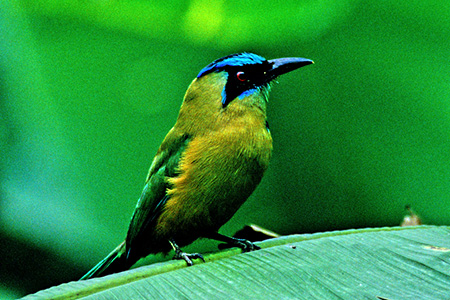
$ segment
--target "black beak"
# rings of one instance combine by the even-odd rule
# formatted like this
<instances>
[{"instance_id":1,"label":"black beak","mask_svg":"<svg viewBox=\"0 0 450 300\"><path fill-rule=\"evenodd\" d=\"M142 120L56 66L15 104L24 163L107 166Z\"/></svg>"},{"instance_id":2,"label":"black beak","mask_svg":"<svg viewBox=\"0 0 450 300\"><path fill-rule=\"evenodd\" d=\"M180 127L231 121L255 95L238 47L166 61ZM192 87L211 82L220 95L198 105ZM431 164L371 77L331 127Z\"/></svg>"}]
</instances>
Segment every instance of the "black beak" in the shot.
<instances>
[{"instance_id":1,"label":"black beak","mask_svg":"<svg viewBox=\"0 0 450 300\"><path fill-rule=\"evenodd\" d=\"M267 61L272 65L272 69L267 72L267 73L270 77L271 80L274 79L279 76L286 73L297 69L304 66L309 65L314 63L313 61L305 58L295 57L290 57L286 58L281 58L269 60Z\"/></svg>"}]
</instances>

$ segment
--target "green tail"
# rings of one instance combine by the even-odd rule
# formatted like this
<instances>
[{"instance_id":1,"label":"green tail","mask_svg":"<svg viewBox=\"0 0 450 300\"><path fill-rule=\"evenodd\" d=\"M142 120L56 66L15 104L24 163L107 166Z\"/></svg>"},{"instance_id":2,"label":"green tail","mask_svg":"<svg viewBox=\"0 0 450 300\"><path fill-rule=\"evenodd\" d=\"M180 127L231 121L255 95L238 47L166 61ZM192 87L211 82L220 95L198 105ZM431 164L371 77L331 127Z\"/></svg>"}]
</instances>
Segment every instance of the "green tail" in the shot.
<instances>
[{"instance_id":1,"label":"green tail","mask_svg":"<svg viewBox=\"0 0 450 300\"><path fill-rule=\"evenodd\" d=\"M89 279L95 277L103 276L123 271L128 269L131 267L128 261L124 252L125 242L123 242L117 247L106 257L101 261L80 279L81 280Z\"/></svg>"}]
</instances>

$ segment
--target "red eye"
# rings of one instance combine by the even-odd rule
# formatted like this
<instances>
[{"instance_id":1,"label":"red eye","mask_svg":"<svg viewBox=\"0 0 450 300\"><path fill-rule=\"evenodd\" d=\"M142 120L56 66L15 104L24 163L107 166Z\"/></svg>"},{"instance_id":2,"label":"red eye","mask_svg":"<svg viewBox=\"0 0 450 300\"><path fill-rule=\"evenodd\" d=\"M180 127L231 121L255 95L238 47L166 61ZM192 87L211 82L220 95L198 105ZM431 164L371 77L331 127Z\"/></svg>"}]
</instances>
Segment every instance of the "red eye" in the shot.
<instances>
[{"instance_id":1,"label":"red eye","mask_svg":"<svg viewBox=\"0 0 450 300\"><path fill-rule=\"evenodd\" d=\"M237 72L236 76L239 81L243 82L247 80L246 76L244 72L240 71L241 72Z\"/></svg>"}]
</instances>

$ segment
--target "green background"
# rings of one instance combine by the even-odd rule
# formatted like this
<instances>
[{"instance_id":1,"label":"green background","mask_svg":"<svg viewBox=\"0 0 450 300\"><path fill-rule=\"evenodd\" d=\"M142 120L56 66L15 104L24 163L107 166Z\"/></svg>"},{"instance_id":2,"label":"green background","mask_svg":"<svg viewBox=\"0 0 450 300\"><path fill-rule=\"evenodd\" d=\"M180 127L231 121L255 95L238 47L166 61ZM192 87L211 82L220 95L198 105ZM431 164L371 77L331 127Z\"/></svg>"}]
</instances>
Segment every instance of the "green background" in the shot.
<instances>
[{"instance_id":1,"label":"green background","mask_svg":"<svg viewBox=\"0 0 450 300\"><path fill-rule=\"evenodd\" d=\"M115 1L24 0L0 2L0 237L2 242L0 272L0 298L15 297L78 278L117 245L123 239L151 161L160 143L175 121L185 90L200 69L218 57L241 51L255 52L267 58L298 56L314 59L315 64L281 77L272 89L269 106L269 122L274 141L274 151L271 165L258 189L221 232L231 235L245 224L254 223L282 234L313 232L339 229L398 225L403 218L405 205L410 204L428 224L449 224L450 216L450 63L450 9L445 1L282 1L235 1L207 0L151 2L142 0ZM217 244L199 242L187 249L214 251Z\"/></svg>"}]
</instances>

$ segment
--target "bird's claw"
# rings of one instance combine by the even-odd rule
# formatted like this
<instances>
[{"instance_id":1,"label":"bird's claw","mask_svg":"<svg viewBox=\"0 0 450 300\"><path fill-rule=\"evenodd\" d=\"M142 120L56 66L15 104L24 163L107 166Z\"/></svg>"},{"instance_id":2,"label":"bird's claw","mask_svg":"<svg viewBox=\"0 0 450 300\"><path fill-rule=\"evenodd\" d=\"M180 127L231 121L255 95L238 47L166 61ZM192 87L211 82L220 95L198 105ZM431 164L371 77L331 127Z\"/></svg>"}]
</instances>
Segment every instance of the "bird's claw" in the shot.
<instances>
[{"instance_id":1,"label":"bird's claw","mask_svg":"<svg viewBox=\"0 0 450 300\"><path fill-rule=\"evenodd\" d=\"M181 259L185 260L188 266L192 266L193 264L192 259L200 258L203 262L205 262L204 257L199 253L187 253L183 252L173 239L169 239L169 243L170 243L175 252L173 259Z\"/></svg>"},{"instance_id":2,"label":"bird's claw","mask_svg":"<svg viewBox=\"0 0 450 300\"><path fill-rule=\"evenodd\" d=\"M192 266L193 264L192 260L197 258L203 260L201 261L205 262L205 260L202 254L198 253L187 253L180 251L176 251L175 256L174 255L173 259L181 259L185 260L188 266Z\"/></svg>"},{"instance_id":3,"label":"bird's claw","mask_svg":"<svg viewBox=\"0 0 450 300\"><path fill-rule=\"evenodd\" d=\"M221 244L219 245L219 249L223 249L230 248L235 246L241 248L243 252L248 252L261 249L259 246L250 241L245 239L241 239L233 238L234 239L230 242L225 244Z\"/></svg>"}]
</instances>

